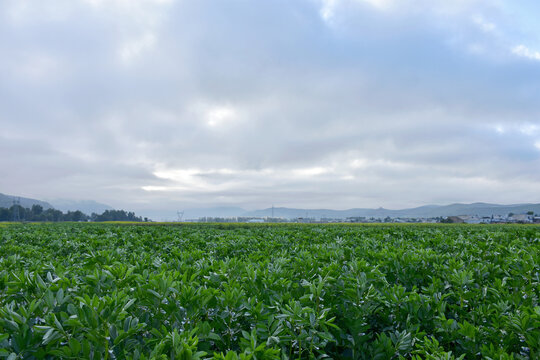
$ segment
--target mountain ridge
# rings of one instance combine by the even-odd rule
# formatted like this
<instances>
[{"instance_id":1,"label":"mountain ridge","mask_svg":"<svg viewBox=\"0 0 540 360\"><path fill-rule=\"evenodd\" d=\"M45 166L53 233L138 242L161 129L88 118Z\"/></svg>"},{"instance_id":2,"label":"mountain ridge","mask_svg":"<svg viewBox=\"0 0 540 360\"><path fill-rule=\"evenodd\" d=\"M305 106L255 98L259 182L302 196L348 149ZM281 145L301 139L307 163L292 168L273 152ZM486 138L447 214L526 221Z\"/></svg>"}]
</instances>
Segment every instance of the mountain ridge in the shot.
<instances>
[{"instance_id":1,"label":"mountain ridge","mask_svg":"<svg viewBox=\"0 0 540 360\"><path fill-rule=\"evenodd\" d=\"M374 209L370 208L355 208L342 210L322 209L305 209L283 208L273 208L274 217L294 218L297 217L312 217L319 218L324 217L329 218L366 217L382 218L387 217L395 218L399 217L414 218L426 218L465 215L492 216L503 216L512 213L525 213L529 211L536 213L540 213L540 204L529 203L521 204L512 204L506 205L500 204L480 203L479 202L469 204L459 203L455 203L447 205L426 205L418 207L397 210L381 208ZM243 216L251 216L262 217L271 216L272 212L272 207L267 209L248 211Z\"/></svg>"},{"instance_id":2,"label":"mountain ridge","mask_svg":"<svg viewBox=\"0 0 540 360\"><path fill-rule=\"evenodd\" d=\"M490 216L505 216L510 213L521 214L532 211L536 214L540 214L540 203L502 204L497 204L481 202L468 203L454 203L446 205L439 205L431 204L405 209L367 208L354 208L341 210L320 208L316 209L277 207L252 210L248 210L235 206L223 206L186 209L183 213L182 220L195 220L206 217L222 218L241 217L272 217L289 219L302 218L311 218L344 219L350 217L381 218L430 218L465 215ZM54 208L64 211L80 210L86 214L97 213L113 209L109 206L90 200L79 201L67 200L50 200L54 204L40 200L4 194L0 193L0 207L12 207L13 200L20 199L21 206L31 208L33 204L41 205L45 209ZM155 220L159 219L171 221L178 221L177 211L159 210L139 210L138 211Z\"/></svg>"},{"instance_id":3,"label":"mountain ridge","mask_svg":"<svg viewBox=\"0 0 540 360\"><path fill-rule=\"evenodd\" d=\"M111 206L97 202L93 200L80 200L58 199L52 200L47 200L52 204L54 208L60 210L64 212L70 211L74 211L78 210L90 216L93 213L100 214L107 210L114 210Z\"/></svg>"},{"instance_id":4,"label":"mountain ridge","mask_svg":"<svg viewBox=\"0 0 540 360\"><path fill-rule=\"evenodd\" d=\"M505 216L511 213L517 214L532 211L538 215L540 212L540 204L531 203L513 204L496 204L480 202L470 203L454 203L446 205L423 205L418 207L402 209L387 209L382 207L376 208L354 208L341 210L320 208L316 209L299 208L277 207L261 209L248 210L238 207L212 207L188 209L184 211L183 219L196 219L204 217L271 217L291 219L300 218L311 218L344 219L349 217L382 218L388 217L395 218L401 217L406 218L429 218L466 215L475 215L483 217L488 216Z\"/></svg>"},{"instance_id":5,"label":"mountain ridge","mask_svg":"<svg viewBox=\"0 0 540 360\"><path fill-rule=\"evenodd\" d=\"M11 195L0 193L0 207L5 208L9 208L14 205L14 201L18 201L21 206L25 208L30 208L34 205L38 205L42 206L44 210L55 208L51 204L45 201L29 198Z\"/></svg>"},{"instance_id":6,"label":"mountain ridge","mask_svg":"<svg viewBox=\"0 0 540 360\"><path fill-rule=\"evenodd\" d=\"M78 210L88 215L95 213L101 214L106 210L114 210L111 206L91 200L72 200L64 199L46 200L48 201L0 193L0 208L9 208L14 205L14 201L19 201L21 206L25 208L30 208L34 205L38 205L42 206L44 210L51 209L59 210L63 212L74 211Z\"/></svg>"}]
</instances>

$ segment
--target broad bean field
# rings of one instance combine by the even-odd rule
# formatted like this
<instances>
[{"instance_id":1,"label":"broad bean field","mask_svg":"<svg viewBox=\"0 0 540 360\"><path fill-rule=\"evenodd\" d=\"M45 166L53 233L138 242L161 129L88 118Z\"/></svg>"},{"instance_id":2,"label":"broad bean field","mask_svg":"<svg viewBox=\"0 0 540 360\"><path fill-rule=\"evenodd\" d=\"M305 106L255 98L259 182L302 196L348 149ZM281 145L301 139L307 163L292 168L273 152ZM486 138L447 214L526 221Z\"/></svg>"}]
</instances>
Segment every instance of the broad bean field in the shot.
<instances>
[{"instance_id":1,"label":"broad bean field","mask_svg":"<svg viewBox=\"0 0 540 360\"><path fill-rule=\"evenodd\" d=\"M67 223L63 224L20 224L0 225L0 359L323 359L540 359L539 259L540 226L411 225L316 225L168 224L156 225Z\"/></svg>"}]
</instances>

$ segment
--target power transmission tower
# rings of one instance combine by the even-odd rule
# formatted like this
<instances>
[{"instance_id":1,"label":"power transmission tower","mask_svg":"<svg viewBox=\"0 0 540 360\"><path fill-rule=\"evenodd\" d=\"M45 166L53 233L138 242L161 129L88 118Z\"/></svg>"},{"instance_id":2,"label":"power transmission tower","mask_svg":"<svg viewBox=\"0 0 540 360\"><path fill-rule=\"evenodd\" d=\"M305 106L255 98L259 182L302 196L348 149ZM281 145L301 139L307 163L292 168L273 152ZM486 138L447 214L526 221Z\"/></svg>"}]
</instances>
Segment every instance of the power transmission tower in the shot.
<instances>
[{"instance_id":1,"label":"power transmission tower","mask_svg":"<svg viewBox=\"0 0 540 360\"><path fill-rule=\"evenodd\" d=\"M177 211L178 221L179 222L183 221L182 220L183 214L184 216L184 211Z\"/></svg>"},{"instance_id":2,"label":"power transmission tower","mask_svg":"<svg viewBox=\"0 0 540 360\"><path fill-rule=\"evenodd\" d=\"M12 205L13 213L13 221L15 222L19 222L20 220L19 208L20 206L20 198L16 198L18 199L13 199L13 207Z\"/></svg>"}]
</instances>

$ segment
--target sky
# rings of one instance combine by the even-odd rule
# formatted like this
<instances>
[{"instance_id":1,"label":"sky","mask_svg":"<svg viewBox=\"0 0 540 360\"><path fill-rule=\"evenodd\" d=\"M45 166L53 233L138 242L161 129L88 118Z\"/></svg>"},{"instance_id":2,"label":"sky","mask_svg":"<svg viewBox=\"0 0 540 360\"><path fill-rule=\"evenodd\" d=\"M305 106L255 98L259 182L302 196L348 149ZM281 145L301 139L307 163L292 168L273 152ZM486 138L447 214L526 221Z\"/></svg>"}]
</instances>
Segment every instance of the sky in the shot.
<instances>
[{"instance_id":1,"label":"sky","mask_svg":"<svg viewBox=\"0 0 540 360\"><path fill-rule=\"evenodd\" d=\"M531 0L135 0L0 0L0 193L45 199L91 199L119 208L141 211L152 209L178 210L197 207L236 206L252 209L274 206L345 209L359 207L403 208L431 204L486 202L508 204L540 201L540 22L540 2Z\"/></svg>"}]
</instances>

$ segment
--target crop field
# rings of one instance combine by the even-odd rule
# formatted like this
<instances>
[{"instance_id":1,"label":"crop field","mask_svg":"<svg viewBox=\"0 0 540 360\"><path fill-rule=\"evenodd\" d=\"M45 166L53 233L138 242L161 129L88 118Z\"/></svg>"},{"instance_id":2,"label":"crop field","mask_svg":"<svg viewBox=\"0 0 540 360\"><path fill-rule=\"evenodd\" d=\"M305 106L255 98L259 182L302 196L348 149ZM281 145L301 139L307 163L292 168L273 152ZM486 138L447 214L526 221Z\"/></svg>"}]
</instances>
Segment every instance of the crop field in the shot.
<instances>
[{"instance_id":1,"label":"crop field","mask_svg":"<svg viewBox=\"0 0 540 360\"><path fill-rule=\"evenodd\" d=\"M320 359L540 359L539 259L540 226L398 225L248 225L202 224L156 225L66 223L62 224L32 224L0 226L0 359Z\"/></svg>"}]
</instances>

